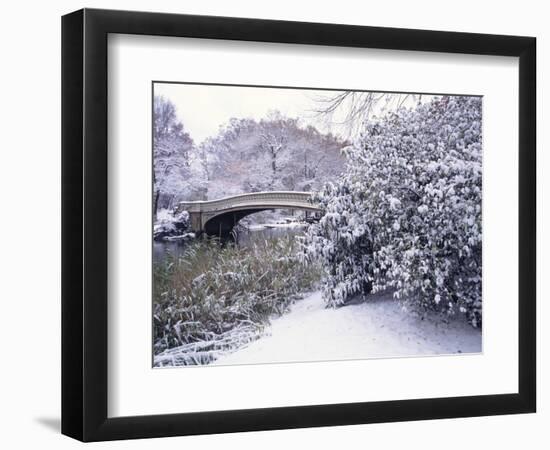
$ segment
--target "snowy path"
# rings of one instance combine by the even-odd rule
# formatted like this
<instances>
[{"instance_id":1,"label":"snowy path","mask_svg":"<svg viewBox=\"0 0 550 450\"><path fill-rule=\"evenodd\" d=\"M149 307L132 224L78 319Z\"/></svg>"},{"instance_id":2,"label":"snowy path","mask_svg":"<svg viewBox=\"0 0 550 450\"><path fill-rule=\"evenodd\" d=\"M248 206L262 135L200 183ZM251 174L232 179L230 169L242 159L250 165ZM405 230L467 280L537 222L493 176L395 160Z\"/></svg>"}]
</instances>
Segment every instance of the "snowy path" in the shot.
<instances>
[{"instance_id":1,"label":"snowy path","mask_svg":"<svg viewBox=\"0 0 550 450\"><path fill-rule=\"evenodd\" d=\"M353 304L337 309L326 309L320 292L315 292L301 300L296 302L289 313L273 321L265 336L234 353L223 356L212 364L217 365L326 360L386 357L481 352L481 332L475 329L462 320L453 320L448 324L442 323L429 316L424 320L410 316L388 295L375 297L367 303Z\"/></svg>"}]
</instances>

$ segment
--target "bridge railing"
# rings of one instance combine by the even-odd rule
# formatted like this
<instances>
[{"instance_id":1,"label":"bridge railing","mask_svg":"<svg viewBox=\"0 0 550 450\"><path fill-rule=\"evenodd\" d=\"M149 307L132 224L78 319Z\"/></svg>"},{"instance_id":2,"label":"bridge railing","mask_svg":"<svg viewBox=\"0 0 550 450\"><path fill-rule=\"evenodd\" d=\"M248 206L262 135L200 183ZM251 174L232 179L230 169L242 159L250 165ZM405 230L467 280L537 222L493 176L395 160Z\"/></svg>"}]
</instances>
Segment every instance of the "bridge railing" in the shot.
<instances>
[{"instance_id":1,"label":"bridge railing","mask_svg":"<svg viewBox=\"0 0 550 450\"><path fill-rule=\"evenodd\" d=\"M277 202L281 202L306 203L311 204L311 198L312 194L310 192L288 191L271 191L269 192L257 192L237 195L220 199L213 200L185 202L180 202L177 207L178 211L185 210L192 212L200 212L215 211L228 208L233 208L240 205L244 205L259 202L257 203L266 202L266 204Z\"/></svg>"}]
</instances>

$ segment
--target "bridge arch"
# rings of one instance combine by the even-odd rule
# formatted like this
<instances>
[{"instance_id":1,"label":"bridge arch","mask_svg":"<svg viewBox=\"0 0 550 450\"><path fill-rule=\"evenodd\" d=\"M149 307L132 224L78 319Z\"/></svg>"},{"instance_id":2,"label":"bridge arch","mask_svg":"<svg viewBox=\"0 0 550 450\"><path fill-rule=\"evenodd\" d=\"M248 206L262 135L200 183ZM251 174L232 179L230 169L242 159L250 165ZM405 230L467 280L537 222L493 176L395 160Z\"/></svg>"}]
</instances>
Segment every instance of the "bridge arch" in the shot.
<instances>
[{"instance_id":1,"label":"bridge arch","mask_svg":"<svg viewBox=\"0 0 550 450\"><path fill-rule=\"evenodd\" d=\"M274 191L270 192L260 192L238 195L215 200L188 202L179 202L177 211L188 211L190 215L190 222L192 230L198 234L204 233L225 238L229 236L234 226L243 218L254 213L267 210L282 209L302 210L315 213L321 211L318 205L314 204L311 199L311 193L307 192L281 191Z\"/></svg>"}]
</instances>

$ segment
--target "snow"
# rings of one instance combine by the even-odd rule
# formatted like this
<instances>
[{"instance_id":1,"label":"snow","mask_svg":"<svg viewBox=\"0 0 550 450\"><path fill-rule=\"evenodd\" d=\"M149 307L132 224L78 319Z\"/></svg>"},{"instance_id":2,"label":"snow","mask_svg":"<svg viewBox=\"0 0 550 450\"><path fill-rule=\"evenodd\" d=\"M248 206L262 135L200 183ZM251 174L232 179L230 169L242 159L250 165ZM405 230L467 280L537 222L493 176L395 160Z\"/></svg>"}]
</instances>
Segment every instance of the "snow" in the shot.
<instances>
[{"instance_id":1,"label":"snow","mask_svg":"<svg viewBox=\"0 0 550 450\"><path fill-rule=\"evenodd\" d=\"M296 222L291 222L289 223L274 223L264 224L264 227L269 228L303 228L308 226L307 224Z\"/></svg>"},{"instance_id":2,"label":"snow","mask_svg":"<svg viewBox=\"0 0 550 450\"><path fill-rule=\"evenodd\" d=\"M447 324L434 315L429 315L423 319L403 310L399 303L392 300L391 294L381 294L372 296L368 302L353 304L338 308L326 308L320 292L314 292L293 305L289 313L273 320L271 325L263 337L232 353L222 356L212 364L223 365L314 361L431 355L481 352L481 331L470 326L463 317L453 317Z\"/></svg>"},{"instance_id":3,"label":"snow","mask_svg":"<svg viewBox=\"0 0 550 450\"><path fill-rule=\"evenodd\" d=\"M156 221L153 228L153 236L155 240L182 240L194 237L193 233L181 233L189 227L189 214L186 210L176 214L173 210L161 209L157 212Z\"/></svg>"},{"instance_id":4,"label":"snow","mask_svg":"<svg viewBox=\"0 0 550 450\"><path fill-rule=\"evenodd\" d=\"M252 225L248 225L246 228L251 231L255 231L264 230L267 226L264 224L250 224Z\"/></svg>"},{"instance_id":5,"label":"snow","mask_svg":"<svg viewBox=\"0 0 550 450\"><path fill-rule=\"evenodd\" d=\"M190 232L180 235L172 236L168 236L164 238L164 240L171 241L176 241L187 240L195 238L195 233Z\"/></svg>"},{"instance_id":6,"label":"snow","mask_svg":"<svg viewBox=\"0 0 550 450\"><path fill-rule=\"evenodd\" d=\"M303 222L296 221L292 221L286 222L280 221L282 222L273 222L253 224L247 225L246 228L250 231L257 231L264 230L267 228L279 228L283 229L288 228L304 228L308 226L308 224Z\"/></svg>"}]
</instances>

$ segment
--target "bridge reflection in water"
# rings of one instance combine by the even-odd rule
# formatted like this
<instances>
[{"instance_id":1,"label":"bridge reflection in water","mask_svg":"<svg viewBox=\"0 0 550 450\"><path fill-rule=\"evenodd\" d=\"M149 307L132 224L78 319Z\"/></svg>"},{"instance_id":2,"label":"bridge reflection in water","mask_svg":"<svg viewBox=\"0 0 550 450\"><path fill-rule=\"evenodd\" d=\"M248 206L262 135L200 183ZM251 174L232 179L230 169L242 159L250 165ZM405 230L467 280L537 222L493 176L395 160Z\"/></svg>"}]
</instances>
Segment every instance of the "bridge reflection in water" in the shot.
<instances>
[{"instance_id":1,"label":"bridge reflection in water","mask_svg":"<svg viewBox=\"0 0 550 450\"><path fill-rule=\"evenodd\" d=\"M234 226L243 218L251 214L262 211L280 209L306 211L306 218L308 213L317 214L321 212L320 207L312 202L312 194L308 192L282 191L272 191L268 192L259 192L237 195L214 200L186 202L180 202L177 207L177 212L186 211L190 214L190 223L192 231L198 234L206 233L208 235L224 238L229 237Z\"/></svg>"}]
</instances>

